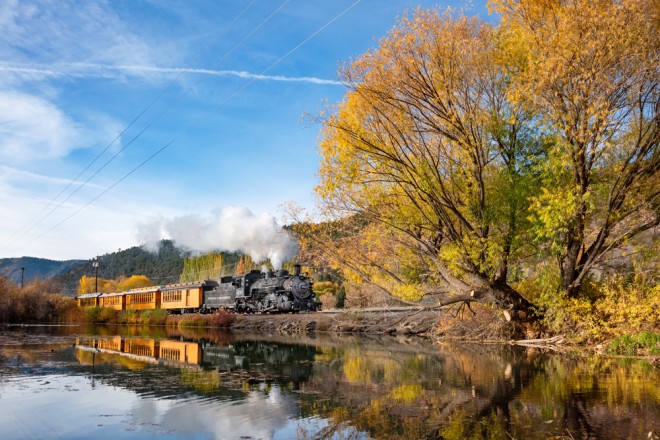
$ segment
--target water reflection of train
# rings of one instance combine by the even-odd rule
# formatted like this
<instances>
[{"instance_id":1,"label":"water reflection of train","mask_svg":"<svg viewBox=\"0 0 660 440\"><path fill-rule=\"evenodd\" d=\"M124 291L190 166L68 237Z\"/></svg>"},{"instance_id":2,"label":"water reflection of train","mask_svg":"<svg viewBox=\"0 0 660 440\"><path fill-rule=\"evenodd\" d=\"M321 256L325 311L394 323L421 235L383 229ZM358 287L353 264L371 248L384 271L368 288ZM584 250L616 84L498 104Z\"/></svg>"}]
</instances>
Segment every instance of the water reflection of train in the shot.
<instances>
[{"instance_id":1,"label":"water reflection of train","mask_svg":"<svg viewBox=\"0 0 660 440\"><path fill-rule=\"evenodd\" d=\"M298 384L308 380L312 372L312 365L316 355L316 348L312 346L256 341L240 341L225 345L217 345L209 342L185 341L180 340L114 336L107 338L78 338L76 342L77 359L82 363L98 362L102 360L84 355L89 353L106 355L109 362L117 356L121 359L132 361L137 367L141 364L154 364L208 370L214 370L218 372L248 372L248 379L252 377L264 379L282 380L288 383Z\"/></svg>"}]
</instances>

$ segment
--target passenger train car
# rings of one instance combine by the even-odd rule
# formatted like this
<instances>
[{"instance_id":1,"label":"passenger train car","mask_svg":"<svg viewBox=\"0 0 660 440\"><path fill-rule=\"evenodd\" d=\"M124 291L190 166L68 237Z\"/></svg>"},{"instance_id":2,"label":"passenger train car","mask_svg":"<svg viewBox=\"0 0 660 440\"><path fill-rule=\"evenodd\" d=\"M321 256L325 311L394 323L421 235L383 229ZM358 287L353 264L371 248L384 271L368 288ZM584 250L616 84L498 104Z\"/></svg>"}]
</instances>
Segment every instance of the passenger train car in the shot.
<instances>
[{"instance_id":1,"label":"passenger train car","mask_svg":"<svg viewBox=\"0 0 660 440\"><path fill-rule=\"evenodd\" d=\"M111 307L117 310L133 309L137 310L164 309L171 313L207 313L222 309L229 309L241 313L267 313L313 311L320 310L322 304L316 300L311 279L300 271L300 265L295 265L294 275L285 270L262 272L254 270L243 275L222 277L218 282L213 280L148 287L112 293L90 293L77 296L77 302L80 307Z\"/></svg>"}]
</instances>

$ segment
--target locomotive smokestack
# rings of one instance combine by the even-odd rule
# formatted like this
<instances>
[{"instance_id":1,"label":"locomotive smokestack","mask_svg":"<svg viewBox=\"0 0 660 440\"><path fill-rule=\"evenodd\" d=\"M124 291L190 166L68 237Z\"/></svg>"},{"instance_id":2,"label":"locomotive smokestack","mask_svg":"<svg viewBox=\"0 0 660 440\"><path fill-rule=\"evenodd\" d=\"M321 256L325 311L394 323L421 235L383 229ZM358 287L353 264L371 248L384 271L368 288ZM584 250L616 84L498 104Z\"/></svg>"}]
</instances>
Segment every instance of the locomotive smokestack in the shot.
<instances>
[{"instance_id":1,"label":"locomotive smokestack","mask_svg":"<svg viewBox=\"0 0 660 440\"><path fill-rule=\"evenodd\" d=\"M294 267L294 276L299 276L301 272L301 265L299 264L295 264Z\"/></svg>"}]
</instances>

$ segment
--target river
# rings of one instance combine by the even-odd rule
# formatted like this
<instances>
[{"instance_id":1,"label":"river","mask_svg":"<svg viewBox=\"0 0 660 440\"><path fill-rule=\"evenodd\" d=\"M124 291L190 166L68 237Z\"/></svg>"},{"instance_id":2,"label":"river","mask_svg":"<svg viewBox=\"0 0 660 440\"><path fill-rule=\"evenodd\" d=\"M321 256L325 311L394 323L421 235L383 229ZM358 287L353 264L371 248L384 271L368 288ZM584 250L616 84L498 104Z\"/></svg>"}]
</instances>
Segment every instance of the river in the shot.
<instances>
[{"instance_id":1,"label":"river","mask_svg":"<svg viewBox=\"0 0 660 440\"><path fill-rule=\"evenodd\" d=\"M584 353L562 354L547 350L509 345L440 343L417 337L382 337L315 335L252 335L222 332L154 328L29 326L0 328L0 439L244 439L484 439L657 439L660 432L660 371L648 361L610 358Z\"/></svg>"}]
</instances>

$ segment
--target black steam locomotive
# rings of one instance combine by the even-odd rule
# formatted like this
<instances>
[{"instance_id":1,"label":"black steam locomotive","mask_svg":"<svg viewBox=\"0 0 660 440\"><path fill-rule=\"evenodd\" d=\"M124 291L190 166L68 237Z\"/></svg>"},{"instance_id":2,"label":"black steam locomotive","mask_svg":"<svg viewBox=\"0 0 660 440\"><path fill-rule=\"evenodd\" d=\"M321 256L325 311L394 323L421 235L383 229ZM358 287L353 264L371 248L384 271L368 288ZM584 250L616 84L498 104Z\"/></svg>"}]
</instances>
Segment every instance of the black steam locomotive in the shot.
<instances>
[{"instance_id":1,"label":"black steam locomotive","mask_svg":"<svg viewBox=\"0 0 660 440\"><path fill-rule=\"evenodd\" d=\"M203 293L203 309L212 310L223 308L232 309L240 313L265 313L311 311L321 310L321 303L316 301L311 279L300 272L300 265L295 265L293 276L287 270L269 271L264 272L255 270L240 276L228 276L220 278L220 283L216 286L207 286Z\"/></svg>"}]
</instances>

